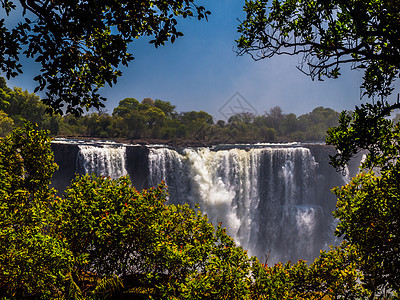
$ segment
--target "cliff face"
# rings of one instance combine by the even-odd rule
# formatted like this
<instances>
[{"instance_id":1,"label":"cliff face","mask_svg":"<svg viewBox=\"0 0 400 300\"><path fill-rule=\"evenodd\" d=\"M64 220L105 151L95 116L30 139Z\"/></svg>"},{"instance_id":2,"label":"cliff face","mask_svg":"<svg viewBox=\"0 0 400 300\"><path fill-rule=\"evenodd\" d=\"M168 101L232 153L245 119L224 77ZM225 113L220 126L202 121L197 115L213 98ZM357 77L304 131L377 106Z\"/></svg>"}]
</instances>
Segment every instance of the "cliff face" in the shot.
<instances>
[{"instance_id":1,"label":"cliff face","mask_svg":"<svg viewBox=\"0 0 400 300\"><path fill-rule=\"evenodd\" d=\"M52 186L56 188L61 194L69 184L74 177L77 172L77 167L76 165L79 149L78 145L74 144L56 143L52 143L51 146L54 153L54 159L57 164L59 168L54 174L52 180Z\"/></svg>"},{"instance_id":2,"label":"cliff face","mask_svg":"<svg viewBox=\"0 0 400 300\"><path fill-rule=\"evenodd\" d=\"M148 185L149 169L148 164L148 160L149 148L145 146L127 146L126 149L126 168L129 175L134 186L139 190L146 188Z\"/></svg>"},{"instance_id":3,"label":"cliff face","mask_svg":"<svg viewBox=\"0 0 400 300\"><path fill-rule=\"evenodd\" d=\"M89 152L93 149L98 148L104 150L101 152L106 153L108 149L115 149L114 146L108 148L103 145L98 145L90 143L85 145L74 143L54 143L50 144L54 153L54 159L59 168L54 174L52 180L52 186L56 188L60 193L67 187L73 178L78 174L83 174L87 168L84 155L82 154L84 151ZM109 171L107 175L102 173L102 168L111 168L113 163L123 164L127 173L130 177L134 186L138 189L142 189L148 187L148 176L149 172L148 163L148 157L149 149L145 146L135 146L124 146L122 147L124 151L123 155L114 157L108 157L109 162L105 163L101 166L102 160L107 159L101 157L101 153L91 162L92 164L97 162L100 166L93 166L93 168L89 168L89 173L95 173L98 175L104 175L109 176L112 171ZM112 161L117 159L122 161Z\"/></svg>"}]
</instances>

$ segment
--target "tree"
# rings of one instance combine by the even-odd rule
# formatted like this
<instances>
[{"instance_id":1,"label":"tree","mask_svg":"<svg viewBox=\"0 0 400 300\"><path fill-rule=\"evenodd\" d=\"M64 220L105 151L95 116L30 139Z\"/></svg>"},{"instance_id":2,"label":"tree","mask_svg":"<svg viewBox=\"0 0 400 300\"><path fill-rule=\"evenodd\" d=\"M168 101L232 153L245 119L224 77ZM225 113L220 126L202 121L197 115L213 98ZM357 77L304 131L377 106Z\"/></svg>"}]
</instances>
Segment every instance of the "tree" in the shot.
<instances>
[{"instance_id":1,"label":"tree","mask_svg":"<svg viewBox=\"0 0 400 300\"><path fill-rule=\"evenodd\" d=\"M400 13L399 9L400 1L394 0L364 1L360 0L342 1L338 0L322 1L309 0L303 1L288 0L284 1L274 0L247 0L244 9L247 14L246 18L240 25L238 29L241 36L237 42L239 54L249 53L256 60L284 54L291 55L302 55L302 60L298 68L313 78L336 77L340 76L340 67L344 64L351 64L352 68L364 70L364 81L362 86L369 97L377 95L383 97L390 95L393 90L393 83L399 75L400 65L400 43L398 36L400 29L399 23Z\"/></svg>"},{"instance_id":2,"label":"tree","mask_svg":"<svg viewBox=\"0 0 400 300\"><path fill-rule=\"evenodd\" d=\"M305 139L309 140L320 141L325 140L327 131L329 127L337 126L340 114L337 112L329 108L317 107L310 113L299 116L298 121L299 128L305 133Z\"/></svg>"},{"instance_id":3,"label":"tree","mask_svg":"<svg viewBox=\"0 0 400 300\"><path fill-rule=\"evenodd\" d=\"M319 257L314 262L309 265L304 261L299 261L293 264L290 261L284 264L280 263L270 266L266 264L260 264L256 258L253 258L252 271L253 283L250 288L252 293L252 299L296 299L300 300L307 299L313 300L322 299L364 299L372 293L363 287L363 275L361 271L357 269L357 263L359 259L358 254L354 247L348 245L344 243L337 247L332 248L328 251L321 251Z\"/></svg>"},{"instance_id":4,"label":"tree","mask_svg":"<svg viewBox=\"0 0 400 300\"><path fill-rule=\"evenodd\" d=\"M347 162L355 155L363 151L366 155L361 167L363 172L356 176L345 187L333 189L338 199L337 209L334 214L340 221L337 228L336 234L343 237L358 248L362 259L361 269L364 271L368 286L375 294L389 289L400 292L400 253L399 249L400 239L399 215L400 199L400 174L399 153L400 129L399 124L393 124L391 120L387 118L388 113L387 106L379 102L374 105L366 104L356 109L352 116L342 112L339 126L328 131L327 143L331 144L341 151L332 157L332 164L339 169L344 168Z\"/></svg>"},{"instance_id":5,"label":"tree","mask_svg":"<svg viewBox=\"0 0 400 300\"><path fill-rule=\"evenodd\" d=\"M228 119L228 123L242 122L246 124L254 123L253 122L255 118L255 115L252 113L246 112L242 112L244 113L238 113L233 115Z\"/></svg>"},{"instance_id":6,"label":"tree","mask_svg":"<svg viewBox=\"0 0 400 300\"><path fill-rule=\"evenodd\" d=\"M4 112L0 110L0 137L10 134L14 125L14 121Z\"/></svg>"},{"instance_id":7,"label":"tree","mask_svg":"<svg viewBox=\"0 0 400 300\"><path fill-rule=\"evenodd\" d=\"M65 191L65 197L54 203L53 208L57 213L50 230L52 235L66 241L69 249L74 255L75 261L72 278L82 292L91 293L87 282L99 280L118 274L124 286L119 288L125 292L138 287L149 290L148 294L160 299L224 299L228 296L234 299L243 299L247 291L250 262L245 251L236 245L220 225L216 229L202 213L192 209L187 205L165 205L167 191L164 183L152 188L138 192L126 176L114 181L108 178L87 175L82 177L77 177Z\"/></svg>"},{"instance_id":8,"label":"tree","mask_svg":"<svg viewBox=\"0 0 400 300\"><path fill-rule=\"evenodd\" d=\"M164 101L156 98L154 106L162 110L168 119L169 118L175 118L177 114L177 113L175 110L176 106L171 104L169 101Z\"/></svg>"},{"instance_id":9,"label":"tree","mask_svg":"<svg viewBox=\"0 0 400 300\"><path fill-rule=\"evenodd\" d=\"M284 118L284 115L281 108L278 106L276 106L272 108L266 114L267 118L270 122L271 123L271 127L278 131L280 130L280 127L282 122Z\"/></svg>"},{"instance_id":10,"label":"tree","mask_svg":"<svg viewBox=\"0 0 400 300\"><path fill-rule=\"evenodd\" d=\"M112 115L115 116L124 117L128 114L134 110L137 110L139 105L140 105L140 102L134 98L125 98L119 102L119 105L115 108L114 109Z\"/></svg>"},{"instance_id":11,"label":"tree","mask_svg":"<svg viewBox=\"0 0 400 300\"><path fill-rule=\"evenodd\" d=\"M9 95L12 91L7 85L6 81L4 77L0 77L0 109L4 111L9 105L10 103L9 104L10 95Z\"/></svg>"},{"instance_id":12,"label":"tree","mask_svg":"<svg viewBox=\"0 0 400 300\"><path fill-rule=\"evenodd\" d=\"M338 198L337 208L334 214L340 221L337 228L337 235L341 235L359 250L362 260L359 267L365 274L365 285L376 294L381 294L388 290L400 292L400 227L398 223L400 211L400 175L399 164L390 170L384 171L378 177L372 172L363 172L352 179L350 183L340 189L336 188L334 192Z\"/></svg>"},{"instance_id":13,"label":"tree","mask_svg":"<svg viewBox=\"0 0 400 300\"><path fill-rule=\"evenodd\" d=\"M149 106L154 106L155 104L154 100L148 97L146 98L144 98L141 103L144 104L148 105Z\"/></svg>"},{"instance_id":14,"label":"tree","mask_svg":"<svg viewBox=\"0 0 400 300\"><path fill-rule=\"evenodd\" d=\"M28 124L25 128L15 129L11 135L0 139L0 298L6 298L13 297L18 298L33 297L39 294L54 298L64 291L66 277L72 264L72 254L65 246L64 242L47 234L48 226L52 221L53 212L50 207L55 197L55 191L49 187L50 181L56 166L54 162L49 140L44 131L36 131L33 125Z\"/></svg>"},{"instance_id":15,"label":"tree","mask_svg":"<svg viewBox=\"0 0 400 300\"><path fill-rule=\"evenodd\" d=\"M200 20L207 17L209 13L204 7L196 4L194 0L118 1L93 0L81 1L64 0L60 1L20 0L1 0L1 7L9 19L20 7L23 13L20 21L13 29L4 19L0 20L1 43L0 48L0 67L9 79L23 72L19 59L23 55L41 64L40 73L34 78L38 85L35 91L46 91L46 98L42 100L56 112L63 112L62 107L66 104L65 111L79 114L83 113L83 108L102 107L104 98L99 95L98 89L106 84L111 86L121 74L120 65L126 65L134 59L127 46L141 36L153 36L151 42L156 48L169 41L174 42L176 38L183 35L177 28L179 18L196 17Z\"/></svg>"},{"instance_id":16,"label":"tree","mask_svg":"<svg viewBox=\"0 0 400 300\"><path fill-rule=\"evenodd\" d=\"M42 103L40 102L40 98L36 95L20 88L16 87L13 89L8 88L4 78L0 76L0 110L3 110L11 118L13 123L16 126L23 126L25 122L29 121L30 122L35 123L42 129L49 129L53 135L58 134L61 121L59 114L51 116L45 113L47 107ZM4 130L7 130L8 126L4 125ZM12 132L8 129L8 133Z\"/></svg>"},{"instance_id":17,"label":"tree","mask_svg":"<svg viewBox=\"0 0 400 300\"><path fill-rule=\"evenodd\" d=\"M207 113L203 111L198 111L200 112L194 111L190 111L188 112L184 112L180 113L179 117L178 117L181 122L185 124L190 124L203 121L204 122L207 124L212 125L214 124L213 117Z\"/></svg>"}]
</instances>

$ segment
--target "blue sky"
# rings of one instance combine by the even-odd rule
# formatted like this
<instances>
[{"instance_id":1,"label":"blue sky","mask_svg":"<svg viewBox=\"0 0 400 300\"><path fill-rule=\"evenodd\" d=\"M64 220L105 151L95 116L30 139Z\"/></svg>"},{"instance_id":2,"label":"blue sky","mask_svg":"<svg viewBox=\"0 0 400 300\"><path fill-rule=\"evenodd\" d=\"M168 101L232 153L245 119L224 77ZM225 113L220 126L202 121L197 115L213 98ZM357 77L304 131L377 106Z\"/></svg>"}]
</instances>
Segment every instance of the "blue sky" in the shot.
<instances>
[{"instance_id":1,"label":"blue sky","mask_svg":"<svg viewBox=\"0 0 400 300\"><path fill-rule=\"evenodd\" d=\"M173 43L157 49L150 45L147 38L137 40L130 48L136 59L127 67L122 69L123 74L116 85L102 89L102 95L108 98L106 105L110 114L120 100L130 96L139 100L148 97L169 101L176 106L178 111L203 110L211 114L217 119L224 119L221 109L238 92L257 113L262 114L275 106L280 106L284 113L294 113L298 115L309 112L314 108L320 106L329 107L338 111L354 109L354 105L360 104L360 88L362 73L349 70L349 66L344 66L341 77L335 80L313 81L296 69L299 57L280 56L267 60L255 62L249 56L237 57L234 51L235 41L238 37L237 31L238 19L244 19L243 7L244 0L204 0L199 2L211 11L208 22L183 19L178 28L185 34ZM32 92L34 88L33 75L38 72L38 65L27 64L24 74L8 81L10 86L19 86Z\"/></svg>"}]
</instances>

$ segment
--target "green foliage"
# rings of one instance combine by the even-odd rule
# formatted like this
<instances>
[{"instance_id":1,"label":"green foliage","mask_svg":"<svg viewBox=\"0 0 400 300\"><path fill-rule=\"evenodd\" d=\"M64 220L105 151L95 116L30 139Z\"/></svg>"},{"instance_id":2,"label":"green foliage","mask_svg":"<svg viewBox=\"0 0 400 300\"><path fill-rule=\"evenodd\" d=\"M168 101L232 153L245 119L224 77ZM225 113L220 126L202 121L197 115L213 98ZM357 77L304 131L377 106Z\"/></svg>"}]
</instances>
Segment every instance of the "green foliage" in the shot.
<instances>
[{"instance_id":1,"label":"green foliage","mask_svg":"<svg viewBox=\"0 0 400 300\"><path fill-rule=\"evenodd\" d=\"M2 42L0 46L0 67L9 79L23 72L19 59L23 55L41 64L40 73L34 78L38 85L35 91L46 90L46 98L42 101L58 113L62 113L62 107L66 104L66 112L81 114L85 108L105 106L101 103L104 99L99 95L98 89L106 84L111 86L121 74L120 65L126 66L134 58L128 51L128 45L141 36L153 37L150 41L156 48L169 41L174 42L176 38L183 35L177 28L179 18L195 17L200 20L207 17L209 13L204 7L196 4L194 0L181 0L131 1L127 0L115 1L92 0L79 2L69 0L44 2L38 0L24 1L5 0L0 2L6 18L11 18L17 9L16 2L22 7L22 15L14 29L3 18L0 22L0 35Z\"/></svg>"},{"instance_id":2,"label":"green foliage","mask_svg":"<svg viewBox=\"0 0 400 300\"><path fill-rule=\"evenodd\" d=\"M51 231L67 241L72 252L80 264L75 266L79 272L88 272L96 269L96 276L115 274L127 275L136 272L144 272L148 270L142 257L148 255L150 250L148 245L152 242L153 235L151 231L151 226L160 214L160 210L164 209L165 193L161 185L156 189L139 193L132 187L129 178L122 178L116 181L107 178L86 176L77 177L65 191L65 196L54 203L54 208L58 213Z\"/></svg>"},{"instance_id":3,"label":"green foliage","mask_svg":"<svg viewBox=\"0 0 400 300\"><path fill-rule=\"evenodd\" d=\"M0 137L10 134L14 126L14 122L12 118L11 118L4 112L0 110Z\"/></svg>"},{"instance_id":4,"label":"green foliage","mask_svg":"<svg viewBox=\"0 0 400 300\"><path fill-rule=\"evenodd\" d=\"M352 179L350 183L340 189L336 188L334 192L338 198L337 209L334 214L341 221L338 225L336 234L341 235L351 244L355 246L361 255L362 261L360 265L366 279L366 286L377 293L384 292L386 288L400 292L400 234L398 221L400 210L400 172L398 164L387 170L382 170L379 176L375 175L372 171L361 173Z\"/></svg>"},{"instance_id":5,"label":"green foliage","mask_svg":"<svg viewBox=\"0 0 400 300\"><path fill-rule=\"evenodd\" d=\"M364 104L356 108L352 115L342 111L338 127L332 128L328 131L327 144L334 145L339 151L332 159L332 165L337 168L343 167L352 157L361 151L367 150L368 154L362 168L380 167L385 169L390 168L400 149L398 142L400 134L398 124L393 124L389 119L385 118L391 113L391 108L387 102L382 102L378 101L375 105L368 104Z\"/></svg>"},{"instance_id":6,"label":"green foliage","mask_svg":"<svg viewBox=\"0 0 400 300\"><path fill-rule=\"evenodd\" d=\"M12 120L2 118L4 123L5 121L4 127L0 126L4 132L4 135L11 132L11 129L17 126L23 126L27 121L38 124L39 128L50 130L51 134L55 135L59 133L61 121L61 117L57 115L51 116L45 114L46 106L40 102L40 98L36 95L27 91L22 91L22 89L16 87L13 89L8 88L4 78L0 77L1 84L0 85L0 110L2 109Z\"/></svg>"},{"instance_id":7,"label":"green foliage","mask_svg":"<svg viewBox=\"0 0 400 300\"><path fill-rule=\"evenodd\" d=\"M56 201L53 205L57 215L50 230L51 234L65 240L74 256L76 262L74 266L73 280L82 291L88 278L94 281L98 281L105 276L120 275L125 291L138 286L153 288L153 294L165 298L174 297L191 299L194 294L213 295L208 297L214 299L218 295L222 298L237 294L237 300L246 291L249 262L246 254L241 248L237 248L221 227L215 230L206 217L185 205L164 205L166 194L165 185L161 184L156 188L138 192L132 187L128 178L123 177L116 181L105 178L86 175L75 179L65 193L65 197Z\"/></svg>"},{"instance_id":8,"label":"green foliage","mask_svg":"<svg viewBox=\"0 0 400 300\"><path fill-rule=\"evenodd\" d=\"M171 104L169 101L164 101L157 99L154 101L154 105L157 109L158 108L163 111L167 118L170 117L170 118L174 118L176 115L177 114L175 110L176 106Z\"/></svg>"},{"instance_id":9,"label":"green foliage","mask_svg":"<svg viewBox=\"0 0 400 300\"><path fill-rule=\"evenodd\" d=\"M208 251L208 256L202 268L195 269L185 280L180 286L183 290L181 298L184 299L249 299L249 286L251 282L249 278L250 266L250 262L245 251L235 245L231 237L227 236L220 223L213 238L214 244Z\"/></svg>"},{"instance_id":10,"label":"green foliage","mask_svg":"<svg viewBox=\"0 0 400 300\"><path fill-rule=\"evenodd\" d=\"M399 126L387 118L391 110L391 106L385 102L378 102L373 105L368 104L357 107L353 114L342 113L339 126L328 131L327 143L334 145L339 151L332 159L332 164L338 168L343 168L348 161L355 155L364 153L365 159L361 167L362 172L352 179L350 183L340 188L335 188L334 192L338 198L337 208L334 214L340 222L335 233L342 236L359 251L361 259L360 268L364 272L366 286L376 294L385 293L386 289L399 292L400 257L398 244L399 245L398 209L400 202L398 152L399 154Z\"/></svg>"},{"instance_id":11,"label":"green foliage","mask_svg":"<svg viewBox=\"0 0 400 300\"><path fill-rule=\"evenodd\" d=\"M299 69L313 78L323 79L324 77L338 78L342 64L351 64L353 68L364 70L364 81L362 85L368 97L376 95L384 97L390 95L393 90L393 82L399 75L400 64L399 53L400 44L398 38L400 14L399 10L400 2L396 0L383 0L367 1L361 0L341 1L337 0L323 1L308 0L304 1L296 0L246 0L244 7L247 16L237 29L241 35L237 42L237 54L249 53L254 59L258 60L282 54L293 55L301 54L302 59L299 65Z\"/></svg>"},{"instance_id":12,"label":"green foliage","mask_svg":"<svg viewBox=\"0 0 400 300\"><path fill-rule=\"evenodd\" d=\"M332 248L328 251L321 251L320 255L312 264L308 266L305 261L300 261L294 264L288 262L284 264L280 263L270 267L259 263L257 259L253 258L252 270L253 284L251 285L252 299L343 299L366 299L371 293L363 287L363 274L358 268L360 260L357 251L352 247L346 244L343 244L338 247Z\"/></svg>"},{"instance_id":13,"label":"green foliage","mask_svg":"<svg viewBox=\"0 0 400 300\"><path fill-rule=\"evenodd\" d=\"M272 299L276 300L281 299L302 299L294 290L295 283L290 273L295 268L299 268L298 273L301 273L300 269L305 269L301 271L306 274L308 270L307 265L300 261L298 265L292 266L289 262L285 264L280 263L270 267L266 265L260 264L256 258L253 258L252 271L253 280L254 280L251 290L252 294L252 299Z\"/></svg>"},{"instance_id":14,"label":"green foliage","mask_svg":"<svg viewBox=\"0 0 400 300\"><path fill-rule=\"evenodd\" d=\"M64 277L67 273L72 260L72 254L66 249L63 240L58 240L47 234L47 227L51 222L51 215L50 204L53 200L55 191L49 188L50 180L56 166L53 161L53 155L50 148L49 139L44 132L36 131L33 126L28 124L24 129L17 129L9 136L0 140L0 274L0 296L12 296L18 298L31 296L43 293L49 296L57 294L62 291Z\"/></svg>"},{"instance_id":15,"label":"green foliage","mask_svg":"<svg viewBox=\"0 0 400 300\"><path fill-rule=\"evenodd\" d=\"M333 247L328 251L321 251L319 256L315 260L308 270L306 281L302 283L302 276L296 278L298 286L298 290L302 292L305 298L319 299L323 296L327 296L331 299L365 299L371 296L371 292L364 287L365 280L363 272L360 269L361 260L357 248L344 242L338 247Z\"/></svg>"}]
</instances>

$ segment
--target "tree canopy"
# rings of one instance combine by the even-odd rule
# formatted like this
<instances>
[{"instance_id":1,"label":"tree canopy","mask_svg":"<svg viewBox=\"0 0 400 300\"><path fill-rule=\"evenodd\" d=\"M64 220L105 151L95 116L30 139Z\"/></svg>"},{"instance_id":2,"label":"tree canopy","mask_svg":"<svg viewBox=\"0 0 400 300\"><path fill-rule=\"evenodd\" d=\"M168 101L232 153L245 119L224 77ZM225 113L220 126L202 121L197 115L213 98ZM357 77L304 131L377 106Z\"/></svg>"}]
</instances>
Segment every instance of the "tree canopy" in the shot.
<instances>
[{"instance_id":1,"label":"tree canopy","mask_svg":"<svg viewBox=\"0 0 400 300\"><path fill-rule=\"evenodd\" d=\"M302 1L298 0L288 0L284 1L276 0L247 0L244 7L247 17L240 25L238 30L241 35L237 42L237 51L240 55L247 53L257 60L271 57L275 55L302 55L298 68L313 78L322 79L326 77L337 78L340 74L340 69L343 64L349 64L354 68L364 70L364 81L362 85L366 95L386 97L393 91L393 82L399 77L400 63L400 41L398 37L400 33L400 0L383 0L375 1L353 0L348 1L334 0L325 1L311 0Z\"/></svg>"},{"instance_id":2,"label":"tree canopy","mask_svg":"<svg viewBox=\"0 0 400 300\"><path fill-rule=\"evenodd\" d=\"M13 14L22 12L19 23L14 27L5 19L0 19L0 68L8 78L16 76L24 70L19 61L22 55L41 64L40 72L34 79L38 84L36 90L45 91L46 98L42 101L59 114L66 103L65 111L79 114L83 112L83 108L102 107L105 99L98 94L98 89L106 84L111 86L121 74L119 68L133 60L133 56L129 52L128 45L136 39L143 36L153 37L150 41L156 48L169 41L173 43L176 38L184 34L178 30L178 19L191 17L206 18L209 13L204 7L196 4L194 0L162 0L128 1L82 0L78 1L64 0L58 1L26 0L0 0L1 8L5 13L7 19L13 18Z\"/></svg>"}]
</instances>

